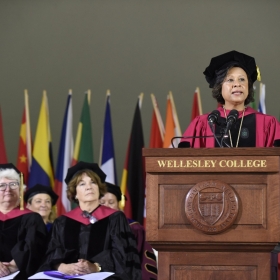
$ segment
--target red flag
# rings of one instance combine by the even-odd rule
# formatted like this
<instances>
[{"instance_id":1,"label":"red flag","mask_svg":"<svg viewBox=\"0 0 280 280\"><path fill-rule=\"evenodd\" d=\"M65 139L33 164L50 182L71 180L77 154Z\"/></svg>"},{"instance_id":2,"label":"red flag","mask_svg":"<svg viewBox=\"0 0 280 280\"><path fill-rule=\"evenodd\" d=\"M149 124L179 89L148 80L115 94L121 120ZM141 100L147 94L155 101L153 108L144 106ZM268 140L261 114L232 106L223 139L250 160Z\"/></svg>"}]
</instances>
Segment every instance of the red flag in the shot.
<instances>
[{"instance_id":1,"label":"red flag","mask_svg":"<svg viewBox=\"0 0 280 280\"><path fill-rule=\"evenodd\" d=\"M32 158L31 138L30 125L29 113L28 94L26 89L24 93L25 97L25 104L22 117L22 121L20 131L19 144L17 162L17 167L24 175L25 184L27 185L28 184L28 180L30 169Z\"/></svg>"},{"instance_id":2,"label":"red flag","mask_svg":"<svg viewBox=\"0 0 280 280\"><path fill-rule=\"evenodd\" d=\"M197 87L194 94L192 107L191 120L191 121L197 117L197 116L202 115L202 109L200 95L200 91L198 87Z\"/></svg>"},{"instance_id":3,"label":"red flag","mask_svg":"<svg viewBox=\"0 0 280 280\"><path fill-rule=\"evenodd\" d=\"M3 130L2 119L1 107L0 109L0 164L4 164L8 162L7 159L6 151L5 146Z\"/></svg>"},{"instance_id":4,"label":"red flag","mask_svg":"<svg viewBox=\"0 0 280 280\"><path fill-rule=\"evenodd\" d=\"M142 155L142 149L144 146L144 140L143 133L140 110L142 98L142 95L140 95L135 111L133 121L131 133L127 151L122 180L121 187L122 193L126 195L127 199L124 206L124 212L128 218L135 220L142 224L143 222L144 198L145 180L145 176L144 163Z\"/></svg>"},{"instance_id":5,"label":"red flag","mask_svg":"<svg viewBox=\"0 0 280 280\"><path fill-rule=\"evenodd\" d=\"M164 137L165 131L163 123L158 106L156 99L153 93L151 96L153 107L153 111L151 128L150 135L150 143L149 147L152 148L162 148L163 146ZM146 226L146 186L145 188L144 207L143 219L143 223L144 229Z\"/></svg>"}]
</instances>

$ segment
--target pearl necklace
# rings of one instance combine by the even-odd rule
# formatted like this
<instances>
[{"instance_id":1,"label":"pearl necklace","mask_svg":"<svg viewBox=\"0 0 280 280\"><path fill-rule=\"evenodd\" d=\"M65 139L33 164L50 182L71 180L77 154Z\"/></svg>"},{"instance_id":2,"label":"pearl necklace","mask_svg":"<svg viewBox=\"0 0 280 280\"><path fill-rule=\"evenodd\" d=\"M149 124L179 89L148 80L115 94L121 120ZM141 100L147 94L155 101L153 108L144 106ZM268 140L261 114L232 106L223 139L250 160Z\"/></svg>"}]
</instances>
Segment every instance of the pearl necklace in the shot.
<instances>
[{"instance_id":1,"label":"pearl necklace","mask_svg":"<svg viewBox=\"0 0 280 280\"><path fill-rule=\"evenodd\" d=\"M236 144L236 147L238 147L240 135L243 122L245 112L246 108L247 107L244 107L242 115L242 117L239 129L238 136ZM233 146L231 134L231 131L229 129L230 142L232 148ZM224 113L226 120L227 118L227 116L226 111L224 106L223 107Z\"/></svg>"}]
</instances>

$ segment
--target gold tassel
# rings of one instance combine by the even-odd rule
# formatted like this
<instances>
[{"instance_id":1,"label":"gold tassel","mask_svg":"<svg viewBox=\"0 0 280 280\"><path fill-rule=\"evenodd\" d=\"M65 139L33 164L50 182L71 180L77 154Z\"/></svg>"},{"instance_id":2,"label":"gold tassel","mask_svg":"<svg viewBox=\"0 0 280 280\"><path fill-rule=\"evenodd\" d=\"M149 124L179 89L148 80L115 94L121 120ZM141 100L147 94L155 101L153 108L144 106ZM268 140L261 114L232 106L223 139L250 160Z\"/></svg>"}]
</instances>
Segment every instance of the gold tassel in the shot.
<instances>
[{"instance_id":1,"label":"gold tassel","mask_svg":"<svg viewBox=\"0 0 280 280\"><path fill-rule=\"evenodd\" d=\"M24 197L23 182L23 174L21 171L20 176L20 210L24 210Z\"/></svg>"},{"instance_id":2,"label":"gold tassel","mask_svg":"<svg viewBox=\"0 0 280 280\"><path fill-rule=\"evenodd\" d=\"M119 206L120 210L124 211L125 203L125 197L122 193L121 197L121 201L119 202Z\"/></svg>"},{"instance_id":3,"label":"gold tassel","mask_svg":"<svg viewBox=\"0 0 280 280\"><path fill-rule=\"evenodd\" d=\"M256 68L257 72L257 80L260 81L261 81L261 75L260 70L258 66L256 66L257 70Z\"/></svg>"}]
</instances>

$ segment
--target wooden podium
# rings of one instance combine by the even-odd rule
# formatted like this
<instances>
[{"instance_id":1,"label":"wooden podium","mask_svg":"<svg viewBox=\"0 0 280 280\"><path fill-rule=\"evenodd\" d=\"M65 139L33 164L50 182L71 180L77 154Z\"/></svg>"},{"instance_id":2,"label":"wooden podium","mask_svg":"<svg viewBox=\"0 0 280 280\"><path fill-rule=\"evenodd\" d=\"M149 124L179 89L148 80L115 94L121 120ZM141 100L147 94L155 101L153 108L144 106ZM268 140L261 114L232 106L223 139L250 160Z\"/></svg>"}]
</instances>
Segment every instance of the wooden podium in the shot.
<instances>
[{"instance_id":1,"label":"wooden podium","mask_svg":"<svg viewBox=\"0 0 280 280\"><path fill-rule=\"evenodd\" d=\"M269 280L271 273L270 268L271 252L280 240L280 183L279 164L280 148L229 148L197 149L187 148L183 149L142 149L145 158L146 176L146 239L158 252L158 280L192 280L196 279L203 280Z\"/></svg>"}]
</instances>

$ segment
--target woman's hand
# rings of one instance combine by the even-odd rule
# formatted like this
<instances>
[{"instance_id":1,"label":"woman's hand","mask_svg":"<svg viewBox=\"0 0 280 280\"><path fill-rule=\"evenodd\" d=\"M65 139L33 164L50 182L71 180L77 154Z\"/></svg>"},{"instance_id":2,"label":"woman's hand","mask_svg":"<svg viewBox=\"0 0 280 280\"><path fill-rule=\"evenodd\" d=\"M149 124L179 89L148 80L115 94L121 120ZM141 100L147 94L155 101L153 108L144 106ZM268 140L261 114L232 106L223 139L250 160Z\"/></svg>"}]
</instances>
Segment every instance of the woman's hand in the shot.
<instances>
[{"instance_id":1,"label":"woman's hand","mask_svg":"<svg viewBox=\"0 0 280 280\"><path fill-rule=\"evenodd\" d=\"M66 264L62 263L57 267L57 270L62 273L70 275L74 275L78 274L82 275L96 272L98 271L98 267L94 264L88 261L83 259L79 259L77 263Z\"/></svg>"},{"instance_id":2,"label":"woman's hand","mask_svg":"<svg viewBox=\"0 0 280 280\"><path fill-rule=\"evenodd\" d=\"M18 271L18 268L14 260L10 261L12 262L3 262L4 265L9 269L10 273L14 273L14 272Z\"/></svg>"},{"instance_id":3,"label":"woman's hand","mask_svg":"<svg viewBox=\"0 0 280 280\"><path fill-rule=\"evenodd\" d=\"M98 271L98 269L97 265L88 261L83 259L79 259L77 264L78 270L81 272L78 274L86 274L93 273Z\"/></svg>"},{"instance_id":4,"label":"woman's hand","mask_svg":"<svg viewBox=\"0 0 280 280\"><path fill-rule=\"evenodd\" d=\"M67 264L63 263L61 263L57 268L58 271L65 274L72 275L78 274L76 267L76 263Z\"/></svg>"},{"instance_id":5,"label":"woman's hand","mask_svg":"<svg viewBox=\"0 0 280 280\"><path fill-rule=\"evenodd\" d=\"M7 264L8 263L4 263L0 262L0 277L3 277L8 275L12 273L11 272L8 267Z\"/></svg>"}]
</instances>

